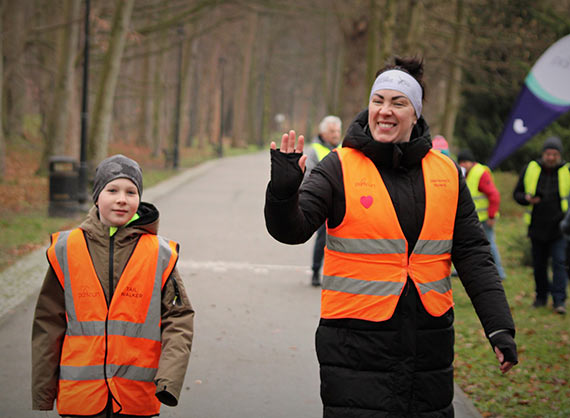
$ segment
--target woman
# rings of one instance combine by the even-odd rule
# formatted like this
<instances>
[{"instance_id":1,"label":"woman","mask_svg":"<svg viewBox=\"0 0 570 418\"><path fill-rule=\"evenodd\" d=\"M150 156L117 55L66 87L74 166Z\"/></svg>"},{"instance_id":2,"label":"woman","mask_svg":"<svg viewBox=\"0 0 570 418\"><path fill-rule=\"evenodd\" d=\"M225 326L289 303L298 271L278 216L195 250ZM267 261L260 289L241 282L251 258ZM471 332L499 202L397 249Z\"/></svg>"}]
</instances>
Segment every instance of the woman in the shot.
<instances>
[{"instance_id":1,"label":"woman","mask_svg":"<svg viewBox=\"0 0 570 418\"><path fill-rule=\"evenodd\" d=\"M302 155L304 139L301 135L296 145L294 130L283 136L280 149L271 143L271 180L267 189L265 210L266 226L272 236L283 243L294 244L305 242L323 222L327 221L327 244L323 274L321 316L316 335L316 349L320 365L321 391L325 417L453 417L453 306L450 275L451 261L455 265L504 373L517 363L514 325L502 285L464 180L457 166L447 157L433 151L427 123L421 115L424 88L422 84L423 64L419 59L395 59L395 64L380 70L371 90L368 108L357 116L348 130L341 149L331 153L311 172L300 191L306 157Z\"/></svg>"}]
</instances>

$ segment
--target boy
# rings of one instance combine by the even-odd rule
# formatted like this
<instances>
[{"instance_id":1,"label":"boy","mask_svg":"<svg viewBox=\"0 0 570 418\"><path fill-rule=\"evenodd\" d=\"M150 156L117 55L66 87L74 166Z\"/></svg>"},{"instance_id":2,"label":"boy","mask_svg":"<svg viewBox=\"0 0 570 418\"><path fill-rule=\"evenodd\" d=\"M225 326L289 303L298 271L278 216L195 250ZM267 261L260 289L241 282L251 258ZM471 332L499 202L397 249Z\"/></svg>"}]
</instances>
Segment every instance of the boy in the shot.
<instances>
[{"instance_id":1,"label":"boy","mask_svg":"<svg viewBox=\"0 0 570 418\"><path fill-rule=\"evenodd\" d=\"M160 402L170 406L177 405L191 350L194 313L175 265L178 259L178 244L157 236L159 212L152 204L141 202L142 186L142 171L136 162L122 155L115 155L102 161L96 169L93 191L94 206L83 223L75 230L54 233L47 254L49 267L37 302L32 333L32 397L34 410L51 410L56 397L58 413L63 416L88 415L98 417L156 416L160 413Z\"/></svg>"}]
</instances>

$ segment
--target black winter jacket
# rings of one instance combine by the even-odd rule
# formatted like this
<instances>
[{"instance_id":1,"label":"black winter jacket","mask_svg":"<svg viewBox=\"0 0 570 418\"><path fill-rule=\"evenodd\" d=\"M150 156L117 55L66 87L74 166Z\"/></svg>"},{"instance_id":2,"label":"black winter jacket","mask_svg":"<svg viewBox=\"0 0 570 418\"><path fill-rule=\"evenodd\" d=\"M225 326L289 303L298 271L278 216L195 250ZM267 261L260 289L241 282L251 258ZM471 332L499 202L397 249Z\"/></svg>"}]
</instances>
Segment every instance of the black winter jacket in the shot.
<instances>
[{"instance_id":1,"label":"black winter jacket","mask_svg":"<svg viewBox=\"0 0 570 418\"><path fill-rule=\"evenodd\" d=\"M350 319L321 319L316 334L316 345L321 377L321 394L325 417L453 417L453 348L454 338L452 309L440 317L432 317L424 308L414 286L409 278L394 314L388 321L378 322ZM273 237L282 242L292 244L305 242L326 219L331 229L339 225L345 214L345 198L341 165L337 153L331 153L315 168L297 193L303 175L297 164L300 155L285 154L272 150L272 180L267 187L265 211L267 229ZM384 144L373 140L367 126L368 111L362 111L349 128L342 145L360 150L376 165L388 190L411 252L418 238L424 220L425 196L421 160L432 146L428 126L421 117L412 133L412 141L401 144ZM493 262L488 243L478 220L470 194L459 169L459 195L453 240L452 259L487 334L506 329L513 346L514 325L501 282ZM285 175L276 176L277 171Z\"/></svg>"},{"instance_id":2,"label":"black winter jacket","mask_svg":"<svg viewBox=\"0 0 570 418\"><path fill-rule=\"evenodd\" d=\"M531 222L528 228L528 235L531 239L545 242L557 240L562 237L559 225L564 216L564 214L561 208L558 177L558 171L566 162L561 162L558 166L551 168L544 167L541 160L536 161L541 167L541 172L539 177L535 195L541 197L541 201L537 204L532 206L531 218ZM518 204L525 206L530 205L525 196L524 177L528 164L526 165L520 173L518 181L513 192L513 197Z\"/></svg>"}]
</instances>

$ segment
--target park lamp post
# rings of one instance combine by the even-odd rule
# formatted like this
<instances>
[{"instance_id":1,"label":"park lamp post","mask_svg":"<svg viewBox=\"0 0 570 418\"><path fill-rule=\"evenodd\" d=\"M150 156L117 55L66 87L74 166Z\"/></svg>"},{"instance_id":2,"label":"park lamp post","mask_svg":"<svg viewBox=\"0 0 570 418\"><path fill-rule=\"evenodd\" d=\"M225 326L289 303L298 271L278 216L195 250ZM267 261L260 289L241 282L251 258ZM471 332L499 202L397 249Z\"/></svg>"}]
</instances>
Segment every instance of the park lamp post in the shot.
<instances>
[{"instance_id":1,"label":"park lamp post","mask_svg":"<svg viewBox=\"0 0 570 418\"><path fill-rule=\"evenodd\" d=\"M182 25L177 27L177 33L179 42L178 49L178 67L176 96L175 113L173 135L173 142L172 163L173 169L178 169L179 165L179 138L180 124L182 79L182 67L184 32Z\"/></svg>"},{"instance_id":2,"label":"park lamp post","mask_svg":"<svg viewBox=\"0 0 570 418\"><path fill-rule=\"evenodd\" d=\"M90 0L85 0L84 42L84 52L83 75L82 97L81 120L80 149L80 159L78 172L77 195L78 202L83 206L87 201L87 137L88 115L88 94L89 62L89 31L90 9Z\"/></svg>"}]
</instances>

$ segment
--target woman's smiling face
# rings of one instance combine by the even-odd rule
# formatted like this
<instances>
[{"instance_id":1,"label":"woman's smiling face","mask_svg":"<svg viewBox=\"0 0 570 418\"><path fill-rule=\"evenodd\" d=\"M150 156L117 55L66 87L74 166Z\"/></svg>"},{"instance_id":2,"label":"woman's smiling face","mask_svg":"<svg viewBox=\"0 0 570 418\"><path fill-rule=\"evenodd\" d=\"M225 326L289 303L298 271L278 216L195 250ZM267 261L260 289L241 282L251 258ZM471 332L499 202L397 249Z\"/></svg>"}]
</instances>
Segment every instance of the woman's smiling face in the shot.
<instances>
[{"instance_id":1,"label":"woman's smiling face","mask_svg":"<svg viewBox=\"0 0 570 418\"><path fill-rule=\"evenodd\" d=\"M384 143L394 143L409 142L413 127L417 121L415 110L407 96L397 90L376 90L373 94L368 107L369 113L368 118L368 122L372 136L376 141Z\"/></svg>"}]
</instances>

